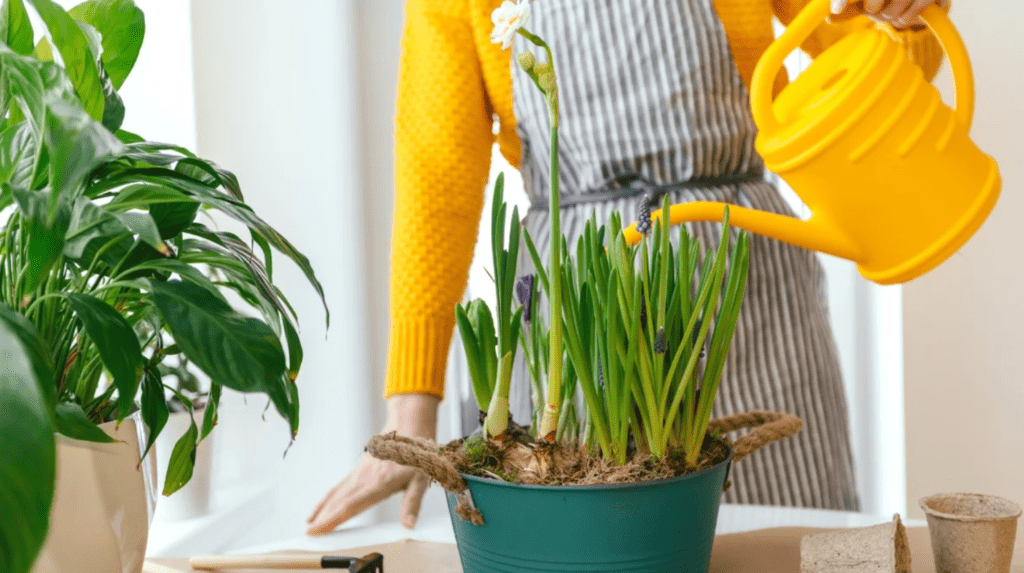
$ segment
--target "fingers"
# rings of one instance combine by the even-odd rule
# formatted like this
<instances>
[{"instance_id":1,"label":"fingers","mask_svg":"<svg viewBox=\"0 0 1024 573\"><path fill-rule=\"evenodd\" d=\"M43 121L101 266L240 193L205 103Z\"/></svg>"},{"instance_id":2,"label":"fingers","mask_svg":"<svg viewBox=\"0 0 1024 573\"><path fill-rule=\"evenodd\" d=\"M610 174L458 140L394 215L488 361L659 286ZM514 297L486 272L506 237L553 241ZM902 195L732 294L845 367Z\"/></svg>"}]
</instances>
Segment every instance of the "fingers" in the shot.
<instances>
[{"instance_id":1,"label":"fingers","mask_svg":"<svg viewBox=\"0 0 1024 573\"><path fill-rule=\"evenodd\" d=\"M324 497L315 507L312 512L307 518L306 522L311 523L317 516L321 510L328 501L335 493L341 486L340 482L339 484L330 489Z\"/></svg>"},{"instance_id":2,"label":"fingers","mask_svg":"<svg viewBox=\"0 0 1024 573\"><path fill-rule=\"evenodd\" d=\"M415 526L418 516L424 495L429 485L429 478L421 473L417 472L410 482L406 489L401 508L401 521L404 527L411 529Z\"/></svg>"},{"instance_id":3,"label":"fingers","mask_svg":"<svg viewBox=\"0 0 1024 573\"><path fill-rule=\"evenodd\" d=\"M328 533L341 524L407 487L416 473L411 469L365 456L348 477L332 489L315 509L309 519L308 535L318 535Z\"/></svg>"}]
</instances>

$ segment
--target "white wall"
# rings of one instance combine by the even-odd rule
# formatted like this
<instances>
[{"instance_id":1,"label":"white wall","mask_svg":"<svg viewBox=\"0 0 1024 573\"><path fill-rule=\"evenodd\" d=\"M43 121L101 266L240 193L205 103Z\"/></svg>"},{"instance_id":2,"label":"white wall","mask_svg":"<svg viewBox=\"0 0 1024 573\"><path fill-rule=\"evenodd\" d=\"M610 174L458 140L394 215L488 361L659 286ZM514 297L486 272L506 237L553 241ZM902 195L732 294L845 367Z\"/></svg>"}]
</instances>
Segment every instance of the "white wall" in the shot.
<instances>
[{"instance_id":1,"label":"white wall","mask_svg":"<svg viewBox=\"0 0 1024 573\"><path fill-rule=\"evenodd\" d=\"M1024 216L1024 99L1024 74L1020 69L1024 48L1024 3L1001 0L972 0L954 5L953 19L968 46L976 76L977 108L972 137L979 147L997 159L1003 176L1003 193L988 221L970 242L937 270L904 286L907 488L911 516L922 516L916 500L936 492L967 491L1001 495L1024 505L1024 317L1024 268L1021 256L1021 221ZM940 79L947 101L953 100L948 69ZM1023 536L1018 536L1018 555L1022 555Z\"/></svg>"},{"instance_id":2,"label":"white wall","mask_svg":"<svg viewBox=\"0 0 1024 573\"><path fill-rule=\"evenodd\" d=\"M368 436L379 427L379 413L369 406L379 394L378 384L370 375L367 329L363 204L360 188L361 148L357 102L360 96L353 39L357 29L353 3L319 0L294 3L224 0L191 2L198 152L237 173L248 203L307 255L323 283L332 315L331 330L326 334L320 303L294 266L276 258L275 276L299 312L305 359L300 377L301 427L298 439L282 460L288 442L286 426L271 409L261 421L265 400L235 397L223 405L218 438L218 463L234 465L237 480L271 483L275 493L267 502L274 512L238 544L255 543L303 534L305 518L317 500L356 464ZM230 442L231 451L219 447Z\"/></svg>"}]
</instances>

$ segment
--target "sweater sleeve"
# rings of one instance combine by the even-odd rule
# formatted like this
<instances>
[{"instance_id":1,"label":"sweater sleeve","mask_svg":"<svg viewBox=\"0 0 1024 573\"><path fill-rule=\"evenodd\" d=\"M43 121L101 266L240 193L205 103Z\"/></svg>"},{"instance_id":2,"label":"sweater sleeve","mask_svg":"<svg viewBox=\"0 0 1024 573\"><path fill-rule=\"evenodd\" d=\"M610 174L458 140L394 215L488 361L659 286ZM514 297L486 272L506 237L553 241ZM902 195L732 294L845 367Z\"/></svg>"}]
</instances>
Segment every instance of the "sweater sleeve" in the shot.
<instances>
[{"instance_id":1,"label":"sweater sleeve","mask_svg":"<svg viewBox=\"0 0 1024 573\"><path fill-rule=\"evenodd\" d=\"M454 325L454 307L464 292L479 226L493 140L491 110L487 100L465 0L410 0L406 6L396 108L395 204L391 262L390 342L385 396L401 393L429 393L443 398L445 363Z\"/></svg>"},{"instance_id":2,"label":"sweater sleeve","mask_svg":"<svg viewBox=\"0 0 1024 573\"><path fill-rule=\"evenodd\" d=\"M859 16L843 22L823 24L801 46L804 51L813 58L848 34L876 26L886 31L897 41L904 45L911 60L921 67L927 79L931 81L937 73L944 56L941 46L935 36L929 29L897 31L887 24L877 23L865 16ZM776 16L782 24L787 26L811 0L772 0L773 9Z\"/></svg>"}]
</instances>

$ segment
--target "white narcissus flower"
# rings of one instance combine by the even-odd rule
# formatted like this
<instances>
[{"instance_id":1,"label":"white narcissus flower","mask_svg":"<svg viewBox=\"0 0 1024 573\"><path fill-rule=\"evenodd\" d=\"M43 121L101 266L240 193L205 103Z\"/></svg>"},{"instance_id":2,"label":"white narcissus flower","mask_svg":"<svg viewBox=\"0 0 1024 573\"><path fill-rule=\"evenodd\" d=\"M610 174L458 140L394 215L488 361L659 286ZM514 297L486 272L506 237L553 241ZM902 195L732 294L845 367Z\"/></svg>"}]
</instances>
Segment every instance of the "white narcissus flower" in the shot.
<instances>
[{"instance_id":1,"label":"white narcissus flower","mask_svg":"<svg viewBox=\"0 0 1024 573\"><path fill-rule=\"evenodd\" d=\"M494 26L491 36L492 43L500 43L503 49L508 49L517 31L528 22L530 14L530 7L529 0L519 0L518 3L510 0L505 0L498 8L493 11L491 19Z\"/></svg>"}]
</instances>

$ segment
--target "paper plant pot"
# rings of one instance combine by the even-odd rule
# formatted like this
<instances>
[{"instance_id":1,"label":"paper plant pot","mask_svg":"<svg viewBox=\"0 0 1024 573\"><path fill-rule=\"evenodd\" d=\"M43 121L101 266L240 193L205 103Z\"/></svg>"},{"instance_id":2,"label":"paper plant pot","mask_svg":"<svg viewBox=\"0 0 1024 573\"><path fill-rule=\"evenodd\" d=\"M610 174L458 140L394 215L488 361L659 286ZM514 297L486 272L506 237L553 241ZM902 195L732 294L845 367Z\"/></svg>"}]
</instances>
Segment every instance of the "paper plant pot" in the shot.
<instances>
[{"instance_id":1,"label":"paper plant pot","mask_svg":"<svg viewBox=\"0 0 1024 573\"><path fill-rule=\"evenodd\" d=\"M169 496L159 496L156 516L161 522L165 520L173 521L203 516L208 514L211 488L213 443L214 433L211 433L197 445L195 464L191 479L184 487ZM176 442L189 428L189 416L187 412L176 412L169 415L167 423L158 437L155 445L158 470L158 492L162 492L169 458ZM201 428L205 409L201 409L192 414L197 426Z\"/></svg>"},{"instance_id":2,"label":"paper plant pot","mask_svg":"<svg viewBox=\"0 0 1024 573\"><path fill-rule=\"evenodd\" d=\"M919 503L926 514L936 566L937 573L1008 573L1010 569L1018 517L1022 511L1020 506L1006 499L982 494L951 493L934 495L920 499Z\"/></svg>"},{"instance_id":3,"label":"paper plant pot","mask_svg":"<svg viewBox=\"0 0 1024 573\"><path fill-rule=\"evenodd\" d=\"M146 439L145 426L136 414L123 421L117 428L113 422L99 426L119 442L107 444L84 442L57 435L57 476L54 502L51 510L48 536L32 573L139 573L142 569L151 519L155 505L156 487L155 463L150 455L143 464L139 463Z\"/></svg>"},{"instance_id":4,"label":"paper plant pot","mask_svg":"<svg viewBox=\"0 0 1024 573\"><path fill-rule=\"evenodd\" d=\"M455 513L456 495L447 491L447 499L464 573L532 572L651 572L680 571L702 573L708 569L721 496L732 458L731 450L725 460L709 468L672 479L635 483L586 486L537 486L517 485L463 475L475 505L483 516L485 524L477 526L461 519Z\"/></svg>"}]
</instances>

